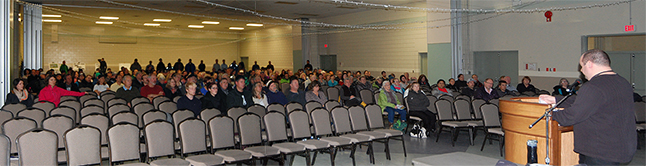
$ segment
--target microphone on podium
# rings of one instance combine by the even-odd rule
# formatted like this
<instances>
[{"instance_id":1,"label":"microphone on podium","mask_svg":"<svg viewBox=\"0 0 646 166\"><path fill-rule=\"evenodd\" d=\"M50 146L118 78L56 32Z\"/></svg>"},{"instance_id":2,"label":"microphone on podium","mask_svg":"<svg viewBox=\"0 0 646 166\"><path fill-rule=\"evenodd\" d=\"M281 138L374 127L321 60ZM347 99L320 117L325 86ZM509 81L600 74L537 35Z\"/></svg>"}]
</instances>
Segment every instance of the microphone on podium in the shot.
<instances>
[{"instance_id":1,"label":"microphone on podium","mask_svg":"<svg viewBox=\"0 0 646 166\"><path fill-rule=\"evenodd\" d=\"M568 92L573 92L575 88L581 84L582 84L582 80L580 79L579 79L575 80L575 82L568 88Z\"/></svg>"}]
</instances>

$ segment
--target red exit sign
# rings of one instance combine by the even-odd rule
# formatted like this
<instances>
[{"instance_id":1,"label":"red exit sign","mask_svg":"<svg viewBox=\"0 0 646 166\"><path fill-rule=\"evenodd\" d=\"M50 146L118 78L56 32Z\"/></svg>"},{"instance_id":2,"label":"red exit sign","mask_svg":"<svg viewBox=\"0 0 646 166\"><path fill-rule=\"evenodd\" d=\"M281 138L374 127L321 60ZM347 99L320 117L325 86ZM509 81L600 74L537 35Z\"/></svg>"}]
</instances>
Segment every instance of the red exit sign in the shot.
<instances>
[{"instance_id":1,"label":"red exit sign","mask_svg":"<svg viewBox=\"0 0 646 166\"><path fill-rule=\"evenodd\" d=\"M635 25L625 25L625 32L631 32L635 31L634 26Z\"/></svg>"}]
</instances>

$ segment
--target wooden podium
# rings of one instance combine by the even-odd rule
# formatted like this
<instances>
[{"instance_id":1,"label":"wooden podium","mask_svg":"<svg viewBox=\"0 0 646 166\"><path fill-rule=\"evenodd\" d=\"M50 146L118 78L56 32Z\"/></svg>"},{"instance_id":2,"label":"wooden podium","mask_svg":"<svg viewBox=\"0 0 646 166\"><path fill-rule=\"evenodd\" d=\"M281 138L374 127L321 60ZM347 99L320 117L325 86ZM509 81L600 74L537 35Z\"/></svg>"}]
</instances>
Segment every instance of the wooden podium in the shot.
<instances>
[{"instance_id":1,"label":"wooden podium","mask_svg":"<svg viewBox=\"0 0 646 166\"><path fill-rule=\"evenodd\" d=\"M523 165L527 163L527 140L537 140L538 163L545 164L546 146L546 138L545 119L542 120L531 129L527 127L544 114L545 110L550 106L546 104L538 104L538 97L521 97L517 98L505 99L500 100L499 109L502 114L502 127L505 133L505 159ZM578 154L573 151L573 134L571 126L559 126L557 121L550 120L549 147L550 165L574 165L578 164Z\"/></svg>"}]
</instances>

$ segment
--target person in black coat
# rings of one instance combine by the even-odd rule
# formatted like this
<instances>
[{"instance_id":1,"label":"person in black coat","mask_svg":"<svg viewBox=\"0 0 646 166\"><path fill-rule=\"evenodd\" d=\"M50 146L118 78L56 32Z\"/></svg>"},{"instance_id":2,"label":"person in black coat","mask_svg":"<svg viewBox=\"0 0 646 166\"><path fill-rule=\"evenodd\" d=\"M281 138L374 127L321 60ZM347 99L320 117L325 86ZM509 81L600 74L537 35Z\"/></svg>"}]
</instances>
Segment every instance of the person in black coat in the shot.
<instances>
[{"instance_id":1,"label":"person in black coat","mask_svg":"<svg viewBox=\"0 0 646 166\"><path fill-rule=\"evenodd\" d=\"M166 71L166 68L162 60L162 57L161 59L160 57L159 62L156 67L157 74L158 73L162 73Z\"/></svg>"},{"instance_id":2,"label":"person in black coat","mask_svg":"<svg viewBox=\"0 0 646 166\"><path fill-rule=\"evenodd\" d=\"M199 116L202 109L202 105L201 100L196 97L195 96L197 89L197 85L193 83L187 83L186 86L187 91L186 95L182 96L177 102L177 108L178 110L187 109L192 111L197 118L198 114Z\"/></svg>"},{"instance_id":3,"label":"person in black coat","mask_svg":"<svg viewBox=\"0 0 646 166\"><path fill-rule=\"evenodd\" d=\"M414 82L411 86L411 90L410 90L406 99L408 103L409 111L409 116L415 116L421 118L424 125L424 128L428 129L426 133L428 137L435 129L436 117L434 113L430 112L427 108L431 104L430 102L424 93L420 88L420 83Z\"/></svg>"},{"instance_id":4,"label":"person in black coat","mask_svg":"<svg viewBox=\"0 0 646 166\"><path fill-rule=\"evenodd\" d=\"M235 79L235 87L230 90L226 100L227 106L227 110L233 107L241 107L246 108L254 104L253 99L252 100L253 95L251 91L244 90L245 80L243 76L238 75Z\"/></svg>"},{"instance_id":5,"label":"person in black coat","mask_svg":"<svg viewBox=\"0 0 646 166\"><path fill-rule=\"evenodd\" d=\"M202 104L202 109L210 109L214 108L220 110L218 111L223 112L224 107L226 103L225 99L227 98L223 94L218 92L219 87L217 83L208 83L206 87L208 87L208 93L204 94L205 95L201 98Z\"/></svg>"},{"instance_id":6,"label":"person in black coat","mask_svg":"<svg viewBox=\"0 0 646 166\"><path fill-rule=\"evenodd\" d=\"M33 101L34 101L33 97L25 88L25 81L21 79L17 78L19 79L14 79L13 84L13 88L12 88L10 93L7 94L7 99L6 97L5 105L8 104L12 104L21 103L27 106L27 107L31 107L33 105Z\"/></svg>"},{"instance_id":7,"label":"person in black coat","mask_svg":"<svg viewBox=\"0 0 646 166\"><path fill-rule=\"evenodd\" d=\"M177 59L179 60L174 64L173 69L173 70L177 70L182 71L184 70L184 66L182 62L181 63L181 59Z\"/></svg>"},{"instance_id":8,"label":"person in black coat","mask_svg":"<svg viewBox=\"0 0 646 166\"><path fill-rule=\"evenodd\" d=\"M461 94L466 95L470 97L473 97L475 93L476 89L475 84L475 80L471 79L469 79L469 81L467 83L467 87L462 88L461 93Z\"/></svg>"},{"instance_id":9,"label":"person in black coat","mask_svg":"<svg viewBox=\"0 0 646 166\"><path fill-rule=\"evenodd\" d=\"M525 92L529 92L536 93L537 91L537 89L531 84L531 78L527 76L526 76L522 78L522 83L517 85L517 89L519 93L523 94Z\"/></svg>"},{"instance_id":10,"label":"person in black coat","mask_svg":"<svg viewBox=\"0 0 646 166\"><path fill-rule=\"evenodd\" d=\"M60 84L58 84L58 87L65 89L69 91L73 91L80 92L78 85L76 85L73 81L72 75L69 75L69 74L64 77L64 82Z\"/></svg>"},{"instance_id":11,"label":"person in black coat","mask_svg":"<svg viewBox=\"0 0 646 166\"><path fill-rule=\"evenodd\" d=\"M456 89L460 89L460 90L464 88L465 87L467 87L467 83L464 79L464 75L463 74L459 74L458 76L458 80L455 81L455 85L454 85Z\"/></svg>"}]
</instances>

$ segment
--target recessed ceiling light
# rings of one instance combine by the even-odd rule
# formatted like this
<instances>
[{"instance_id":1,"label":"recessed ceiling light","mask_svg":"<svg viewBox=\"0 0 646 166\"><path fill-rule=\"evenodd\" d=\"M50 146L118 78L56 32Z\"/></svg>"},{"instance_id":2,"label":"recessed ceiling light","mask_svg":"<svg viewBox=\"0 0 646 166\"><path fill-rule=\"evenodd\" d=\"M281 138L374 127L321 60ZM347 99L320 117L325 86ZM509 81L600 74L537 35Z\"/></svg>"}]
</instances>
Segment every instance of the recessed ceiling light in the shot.
<instances>
[{"instance_id":1,"label":"recessed ceiling light","mask_svg":"<svg viewBox=\"0 0 646 166\"><path fill-rule=\"evenodd\" d=\"M113 20L118 20L119 18L120 17L106 16L100 16L100 19Z\"/></svg>"},{"instance_id":2,"label":"recessed ceiling light","mask_svg":"<svg viewBox=\"0 0 646 166\"><path fill-rule=\"evenodd\" d=\"M160 24L156 23L144 23L144 26L160 26Z\"/></svg>"},{"instance_id":3,"label":"recessed ceiling light","mask_svg":"<svg viewBox=\"0 0 646 166\"><path fill-rule=\"evenodd\" d=\"M44 19L41 21L46 22L50 22L57 23L58 22L59 23L63 21L61 20L54 20Z\"/></svg>"},{"instance_id":4,"label":"recessed ceiling light","mask_svg":"<svg viewBox=\"0 0 646 166\"><path fill-rule=\"evenodd\" d=\"M220 24L220 22L214 21L202 21L202 24Z\"/></svg>"},{"instance_id":5,"label":"recessed ceiling light","mask_svg":"<svg viewBox=\"0 0 646 166\"><path fill-rule=\"evenodd\" d=\"M173 20L169 19L153 19L154 22L170 22Z\"/></svg>"},{"instance_id":6,"label":"recessed ceiling light","mask_svg":"<svg viewBox=\"0 0 646 166\"><path fill-rule=\"evenodd\" d=\"M247 26L262 27L263 25L264 24L256 23L249 23L245 25Z\"/></svg>"},{"instance_id":7,"label":"recessed ceiling light","mask_svg":"<svg viewBox=\"0 0 646 166\"><path fill-rule=\"evenodd\" d=\"M59 15L47 14L43 14L42 17L52 17L59 18L63 16Z\"/></svg>"},{"instance_id":8,"label":"recessed ceiling light","mask_svg":"<svg viewBox=\"0 0 646 166\"><path fill-rule=\"evenodd\" d=\"M244 30L244 28L242 27L229 27L230 30Z\"/></svg>"},{"instance_id":9,"label":"recessed ceiling light","mask_svg":"<svg viewBox=\"0 0 646 166\"><path fill-rule=\"evenodd\" d=\"M94 23L99 24L104 24L109 25L114 23L110 21L97 21Z\"/></svg>"},{"instance_id":10,"label":"recessed ceiling light","mask_svg":"<svg viewBox=\"0 0 646 166\"><path fill-rule=\"evenodd\" d=\"M204 28L204 26L202 25L188 25L189 28Z\"/></svg>"}]
</instances>

